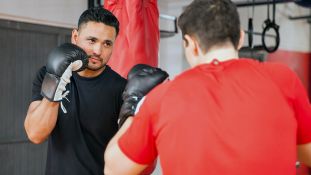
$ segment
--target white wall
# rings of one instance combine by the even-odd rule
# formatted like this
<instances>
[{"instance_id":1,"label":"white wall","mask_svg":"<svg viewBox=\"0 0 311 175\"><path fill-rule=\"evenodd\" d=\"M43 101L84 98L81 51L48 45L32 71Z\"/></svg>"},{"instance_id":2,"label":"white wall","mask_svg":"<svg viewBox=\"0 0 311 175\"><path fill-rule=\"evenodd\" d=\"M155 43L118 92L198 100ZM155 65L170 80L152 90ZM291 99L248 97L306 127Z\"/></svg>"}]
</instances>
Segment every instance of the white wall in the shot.
<instances>
[{"instance_id":1,"label":"white wall","mask_svg":"<svg viewBox=\"0 0 311 175\"><path fill-rule=\"evenodd\" d=\"M159 57L159 66L168 72L170 76L170 79L172 79L177 75L181 73L181 72L186 69L190 67L189 66L184 57L184 53L182 45L182 37L180 29L177 34L175 36L167 38L161 38L160 42ZM180 7L185 5L187 4L173 3L159 3L159 9L161 14L165 14L178 17L181 13L182 12L182 8L176 8L176 6ZM165 24L161 23L161 19L160 22L160 28L164 27L165 29Z\"/></svg>"},{"instance_id":2,"label":"white wall","mask_svg":"<svg viewBox=\"0 0 311 175\"><path fill-rule=\"evenodd\" d=\"M87 0L0 0L0 18L12 20L32 23L48 25L71 28L77 25L77 22L80 15L87 7Z\"/></svg>"},{"instance_id":3,"label":"white wall","mask_svg":"<svg viewBox=\"0 0 311 175\"><path fill-rule=\"evenodd\" d=\"M276 22L280 27L279 31L280 35L280 44L279 49L282 49L291 51L295 51L310 52L310 41L311 37L310 32L310 27L311 25L307 23L307 20L289 20L288 17L291 16L305 16L311 14L309 8L304 8L293 3L284 3L276 5L276 19L275 17ZM263 6L255 6L254 13L253 24L254 22L254 31L259 32L263 31L262 25L267 18L267 6L265 5ZM247 30L248 22L248 18L252 16L252 6L247 8L238 8L243 29ZM254 44L261 44L261 36L254 36ZM270 5L270 18L272 21L272 5ZM246 36L244 45L247 46L248 40L247 36Z\"/></svg>"}]
</instances>

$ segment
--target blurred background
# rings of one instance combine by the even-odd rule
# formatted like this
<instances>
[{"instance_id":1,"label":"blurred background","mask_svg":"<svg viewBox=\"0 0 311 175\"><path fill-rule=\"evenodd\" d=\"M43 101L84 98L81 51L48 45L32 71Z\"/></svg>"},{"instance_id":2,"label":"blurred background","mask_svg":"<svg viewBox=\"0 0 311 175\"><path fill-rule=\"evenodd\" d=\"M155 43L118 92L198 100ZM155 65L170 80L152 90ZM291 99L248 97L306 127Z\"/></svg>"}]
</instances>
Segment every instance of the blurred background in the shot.
<instances>
[{"instance_id":1,"label":"blurred background","mask_svg":"<svg viewBox=\"0 0 311 175\"><path fill-rule=\"evenodd\" d=\"M72 28L76 27L79 16L86 9L93 6L103 6L105 0L55 0L51 1L45 0L0 0L0 58L1 62L0 67L0 165L0 175L40 175L44 174L47 144L35 145L28 141L23 126L24 119L30 102L32 81L38 68L44 65L48 54L53 47L65 42L70 42ZM233 0L239 10L242 26L246 33L245 43L240 52L240 57L250 57L259 61L278 62L287 65L296 72L301 79L310 95L311 24L311 0ZM172 79L181 72L190 68L184 58L182 46L182 36L176 25L176 20L184 8L192 0L158 0L160 32L160 41L158 61L158 66L167 71ZM310 174L308 169L301 164L297 169L297 174L303 175ZM162 174L159 166L153 174Z\"/></svg>"}]
</instances>

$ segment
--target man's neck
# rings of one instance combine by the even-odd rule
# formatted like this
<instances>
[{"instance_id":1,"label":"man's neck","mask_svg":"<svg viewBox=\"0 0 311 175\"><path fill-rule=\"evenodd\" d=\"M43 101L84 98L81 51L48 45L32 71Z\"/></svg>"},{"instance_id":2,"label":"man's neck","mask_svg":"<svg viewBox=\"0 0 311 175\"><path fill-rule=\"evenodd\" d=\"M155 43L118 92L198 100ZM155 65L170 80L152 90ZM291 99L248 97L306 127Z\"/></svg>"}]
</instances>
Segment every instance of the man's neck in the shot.
<instances>
[{"instance_id":1,"label":"man's neck","mask_svg":"<svg viewBox=\"0 0 311 175\"><path fill-rule=\"evenodd\" d=\"M95 77L99 75L105 70L106 66L104 66L104 67L100 69L95 71L93 70L87 69L87 68L84 70L77 73L80 75L80 76L90 78Z\"/></svg>"},{"instance_id":2,"label":"man's neck","mask_svg":"<svg viewBox=\"0 0 311 175\"><path fill-rule=\"evenodd\" d=\"M201 64L207 63L211 63L214 59L217 59L219 61L226 61L234 59L238 59L238 51L232 47L229 47L225 48L221 48L213 49L207 52L202 58Z\"/></svg>"}]
</instances>

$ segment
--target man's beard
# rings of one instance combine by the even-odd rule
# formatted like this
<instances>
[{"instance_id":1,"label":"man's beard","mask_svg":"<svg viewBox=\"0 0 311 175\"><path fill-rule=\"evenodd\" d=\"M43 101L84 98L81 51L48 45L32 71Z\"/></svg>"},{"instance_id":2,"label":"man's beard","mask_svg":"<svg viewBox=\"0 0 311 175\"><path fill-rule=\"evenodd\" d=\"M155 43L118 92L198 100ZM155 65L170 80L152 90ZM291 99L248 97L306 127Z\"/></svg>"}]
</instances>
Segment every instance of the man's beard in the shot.
<instances>
[{"instance_id":1,"label":"man's beard","mask_svg":"<svg viewBox=\"0 0 311 175\"><path fill-rule=\"evenodd\" d=\"M86 68L87 69L93 71L97 71L104 68L106 65L107 64L103 64L97 67L97 66L92 64L92 63L89 62ZM87 57L92 58L93 57L98 59L98 60L102 61L102 59L96 56L90 55Z\"/></svg>"}]
</instances>

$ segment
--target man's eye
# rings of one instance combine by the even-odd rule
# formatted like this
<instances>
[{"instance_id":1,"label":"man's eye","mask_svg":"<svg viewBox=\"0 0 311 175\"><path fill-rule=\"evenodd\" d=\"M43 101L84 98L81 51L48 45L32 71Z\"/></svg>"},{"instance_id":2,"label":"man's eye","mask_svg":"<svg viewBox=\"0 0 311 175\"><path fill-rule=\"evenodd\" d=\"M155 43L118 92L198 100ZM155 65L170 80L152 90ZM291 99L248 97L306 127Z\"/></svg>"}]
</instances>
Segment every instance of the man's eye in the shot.
<instances>
[{"instance_id":1,"label":"man's eye","mask_svg":"<svg viewBox=\"0 0 311 175\"><path fill-rule=\"evenodd\" d=\"M94 42L95 44L95 40L93 39L89 39L89 41L88 39L89 43L93 44Z\"/></svg>"},{"instance_id":2,"label":"man's eye","mask_svg":"<svg viewBox=\"0 0 311 175\"><path fill-rule=\"evenodd\" d=\"M112 45L113 44L109 42L105 42L104 45L104 47L111 47Z\"/></svg>"}]
</instances>

